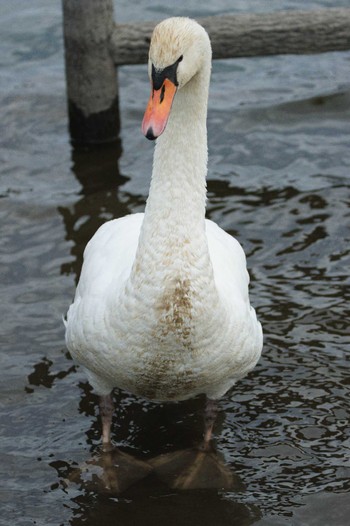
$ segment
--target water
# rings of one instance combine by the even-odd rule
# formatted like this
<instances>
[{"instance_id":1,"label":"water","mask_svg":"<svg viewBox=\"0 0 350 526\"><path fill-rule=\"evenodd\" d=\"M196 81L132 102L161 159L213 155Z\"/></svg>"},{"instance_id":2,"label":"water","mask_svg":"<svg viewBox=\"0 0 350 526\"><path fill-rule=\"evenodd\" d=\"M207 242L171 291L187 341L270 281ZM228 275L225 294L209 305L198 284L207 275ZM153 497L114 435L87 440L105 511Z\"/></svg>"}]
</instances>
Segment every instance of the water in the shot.
<instances>
[{"instance_id":1,"label":"water","mask_svg":"<svg viewBox=\"0 0 350 526\"><path fill-rule=\"evenodd\" d=\"M241 484L232 492L205 491L175 492L151 477L121 496L109 495L82 485L65 485L64 478L71 467L89 458L99 443L100 426L96 402L81 370L75 367L64 346L64 331L61 319L71 301L85 244L99 225L107 219L142 210L147 195L153 147L138 131L149 92L144 65L119 69L122 125L122 153L114 150L86 154L72 152L68 139L60 5L39 0L16 0L0 7L1 55L0 105L1 207L1 379L0 524L32 525L165 524L237 526L318 525L346 526L350 512L349 479L349 270L350 53L333 53L308 57L274 57L215 62L213 70L208 121L210 157L208 181L208 216L238 238L246 250L251 278L251 299L265 330L265 344L262 358L253 373L223 398L215 435L217 447ZM203 398L178 404L154 405L121 392L115 392L117 408L112 433L123 450L143 459L190 446L201 437ZM229 1L221 0L203 8L198 0L165 7L162 3L143 2L137 7L118 1L118 18L122 21L182 14L195 16L233 11ZM278 8L311 8L334 5L331 1L314 2L280 1ZM267 2L235 2L236 11L272 9Z\"/></svg>"}]
</instances>

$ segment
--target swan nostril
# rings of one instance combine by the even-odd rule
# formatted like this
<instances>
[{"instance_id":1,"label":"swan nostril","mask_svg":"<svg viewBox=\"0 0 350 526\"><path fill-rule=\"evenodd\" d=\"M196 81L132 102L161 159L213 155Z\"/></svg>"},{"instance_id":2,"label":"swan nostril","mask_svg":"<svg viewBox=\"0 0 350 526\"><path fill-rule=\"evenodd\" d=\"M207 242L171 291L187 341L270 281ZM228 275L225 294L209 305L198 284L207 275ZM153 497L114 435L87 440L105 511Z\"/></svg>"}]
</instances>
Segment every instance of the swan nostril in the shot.
<instances>
[{"instance_id":1,"label":"swan nostril","mask_svg":"<svg viewBox=\"0 0 350 526\"><path fill-rule=\"evenodd\" d=\"M165 93L165 86L164 83L161 89L160 98L160 105L163 102Z\"/></svg>"},{"instance_id":2,"label":"swan nostril","mask_svg":"<svg viewBox=\"0 0 350 526\"><path fill-rule=\"evenodd\" d=\"M155 140L156 138L155 134L154 136L153 128L151 126L147 131L146 135L144 136L148 139L151 140Z\"/></svg>"}]
</instances>

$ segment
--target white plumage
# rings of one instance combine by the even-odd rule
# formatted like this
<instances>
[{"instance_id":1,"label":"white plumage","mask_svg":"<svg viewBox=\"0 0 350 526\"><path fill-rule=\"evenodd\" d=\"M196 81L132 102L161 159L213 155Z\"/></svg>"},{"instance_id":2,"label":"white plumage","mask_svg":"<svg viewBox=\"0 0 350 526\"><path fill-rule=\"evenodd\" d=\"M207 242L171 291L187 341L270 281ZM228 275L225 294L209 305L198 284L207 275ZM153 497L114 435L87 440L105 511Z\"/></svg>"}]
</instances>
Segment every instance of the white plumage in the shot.
<instances>
[{"instance_id":1,"label":"white plumage","mask_svg":"<svg viewBox=\"0 0 350 526\"><path fill-rule=\"evenodd\" d=\"M262 331L248 297L249 280L244 253L239 243L212 222L205 219L207 155L206 118L211 59L210 41L204 29L193 20L174 17L159 24L153 34L149 58L151 80L155 83L155 70L159 75L170 65L175 71L176 94L169 108L169 117L156 144L151 185L145 213L131 215L105 223L96 233L86 247L82 271L74 301L67 313L66 344L75 359L86 368L91 383L99 395L107 395L116 386L153 400L182 400L204 392L210 398L218 398L254 367L260 356L262 345ZM144 129L152 123L152 118L144 123Z\"/></svg>"}]
</instances>

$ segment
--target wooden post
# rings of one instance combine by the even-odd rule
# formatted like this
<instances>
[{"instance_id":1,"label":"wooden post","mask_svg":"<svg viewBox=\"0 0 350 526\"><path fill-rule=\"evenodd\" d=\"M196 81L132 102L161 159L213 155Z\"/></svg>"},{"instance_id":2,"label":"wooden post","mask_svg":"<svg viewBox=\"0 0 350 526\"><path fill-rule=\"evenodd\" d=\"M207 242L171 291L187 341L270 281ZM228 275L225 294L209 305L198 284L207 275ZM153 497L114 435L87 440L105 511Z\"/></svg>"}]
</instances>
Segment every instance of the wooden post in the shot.
<instances>
[{"instance_id":1,"label":"wooden post","mask_svg":"<svg viewBox=\"0 0 350 526\"><path fill-rule=\"evenodd\" d=\"M74 146L91 146L118 140L120 126L116 67L109 51L109 39L114 27L113 0L62 0L64 24L65 55L69 120L69 128L72 142Z\"/></svg>"},{"instance_id":2,"label":"wooden post","mask_svg":"<svg viewBox=\"0 0 350 526\"><path fill-rule=\"evenodd\" d=\"M116 65L146 63L151 34L156 22L148 22L129 24L115 24L113 13L113 0L63 0L65 51L70 133L73 145L80 146L88 146L112 142L118 139L120 125ZM289 11L272 13L227 15L198 19L207 30L212 42L213 58L227 58L281 54L317 53L350 49L350 8L330 8L310 11Z\"/></svg>"}]
</instances>

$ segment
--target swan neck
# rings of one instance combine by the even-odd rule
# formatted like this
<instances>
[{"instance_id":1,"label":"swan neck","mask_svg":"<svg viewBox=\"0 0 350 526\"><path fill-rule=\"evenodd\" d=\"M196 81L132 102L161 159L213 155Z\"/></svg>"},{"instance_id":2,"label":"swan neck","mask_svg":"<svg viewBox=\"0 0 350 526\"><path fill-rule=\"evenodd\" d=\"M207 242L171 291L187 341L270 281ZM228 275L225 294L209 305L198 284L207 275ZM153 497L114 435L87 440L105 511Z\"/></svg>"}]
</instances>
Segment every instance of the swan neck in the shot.
<instances>
[{"instance_id":1,"label":"swan neck","mask_svg":"<svg viewBox=\"0 0 350 526\"><path fill-rule=\"evenodd\" d=\"M151 185L146 208L146 216L157 208L158 213L162 209L166 217L180 215L182 224L187 219L194 220L194 216L204 221L206 196L207 152L207 132L206 125L209 75L201 71L185 86L176 94L166 130L158 139L155 147Z\"/></svg>"},{"instance_id":2,"label":"swan neck","mask_svg":"<svg viewBox=\"0 0 350 526\"><path fill-rule=\"evenodd\" d=\"M200 267L199 275L206 281L212 277L212 271L205 229L206 180L207 166L207 137L206 122L209 76L208 71L205 76L199 74L176 94L166 129L157 141L155 148L151 184L131 278L131 282L138 287L139 277L147 274L151 283L153 272L155 281L177 279L184 280L191 279L196 272L196 268Z\"/></svg>"}]
</instances>

